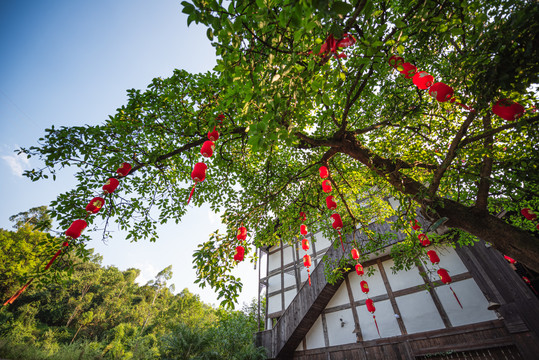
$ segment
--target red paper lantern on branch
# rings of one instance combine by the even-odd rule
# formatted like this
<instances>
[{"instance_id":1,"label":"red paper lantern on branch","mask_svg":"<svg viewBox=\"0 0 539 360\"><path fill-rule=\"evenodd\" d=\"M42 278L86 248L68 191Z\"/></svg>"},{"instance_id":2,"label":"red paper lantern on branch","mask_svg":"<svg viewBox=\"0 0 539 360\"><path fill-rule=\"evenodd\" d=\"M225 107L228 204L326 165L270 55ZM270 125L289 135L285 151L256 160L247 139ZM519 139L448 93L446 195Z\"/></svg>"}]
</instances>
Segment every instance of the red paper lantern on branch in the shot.
<instances>
[{"instance_id":1,"label":"red paper lantern on branch","mask_svg":"<svg viewBox=\"0 0 539 360\"><path fill-rule=\"evenodd\" d=\"M322 165L319 169L319 171L320 177L324 179L328 177L329 175L329 173L327 167L323 166Z\"/></svg>"},{"instance_id":2,"label":"red paper lantern on branch","mask_svg":"<svg viewBox=\"0 0 539 360\"><path fill-rule=\"evenodd\" d=\"M437 264L441 261L440 260L437 254L434 250L430 250L426 252L432 264Z\"/></svg>"},{"instance_id":3,"label":"red paper lantern on branch","mask_svg":"<svg viewBox=\"0 0 539 360\"><path fill-rule=\"evenodd\" d=\"M95 197L89 202L85 209L89 213L95 214L96 213L102 208L105 202L105 201L103 198L99 197Z\"/></svg>"},{"instance_id":4,"label":"red paper lantern on branch","mask_svg":"<svg viewBox=\"0 0 539 360\"><path fill-rule=\"evenodd\" d=\"M527 220L531 220L532 221L536 219L537 218L537 214L536 214L531 210L528 208L523 208L521 211L521 213Z\"/></svg>"},{"instance_id":5,"label":"red paper lantern on branch","mask_svg":"<svg viewBox=\"0 0 539 360\"><path fill-rule=\"evenodd\" d=\"M363 293L368 294L369 292L369 287L366 281L364 280L360 282L361 289Z\"/></svg>"},{"instance_id":6,"label":"red paper lantern on branch","mask_svg":"<svg viewBox=\"0 0 539 360\"><path fill-rule=\"evenodd\" d=\"M300 228L300 232L302 235L306 235L308 232L307 226L305 224L301 224Z\"/></svg>"},{"instance_id":7,"label":"red paper lantern on branch","mask_svg":"<svg viewBox=\"0 0 539 360\"><path fill-rule=\"evenodd\" d=\"M322 190L326 193L328 193L332 191L332 189L331 182L328 180L324 180L322 183Z\"/></svg>"},{"instance_id":8,"label":"red paper lantern on branch","mask_svg":"<svg viewBox=\"0 0 539 360\"><path fill-rule=\"evenodd\" d=\"M246 239L247 233L247 229L244 227L242 226L238 228L237 235L237 239L241 241L245 241Z\"/></svg>"},{"instance_id":9,"label":"red paper lantern on branch","mask_svg":"<svg viewBox=\"0 0 539 360\"><path fill-rule=\"evenodd\" d=\"M236 253L234 256L234 261L240 262L244 260L244 256L245 250L243 246L237 246L236 249Z\"/></svg>"},{"instance_id":10,"label":"red paper lantern on branch","mask_svg":"<svg viewBox=\"0 0 539 360\"><path fill-rule=\"evenodd\" d=\"M415 66L410 63L406 62L401 65L402 69L403 70L399 70L400 73L404 75L406 79L412 79L416 73L418 71L417 70L416 66Z\"/></svg>"},{"instance_id":11,"label":"red paper lantern on branch","mask_svg":"<svg viewBox=\"0 0 539 360\"><path fill-rule=\"evenodd\" d=\"M128 175L132 168L131 164L127 163L122 163L121 165L116 171L119 175L123 177Z\"/></svg>"},{"instance_id":12,"label":"red paper lantern on branch","mask_svg":"<svg viewBox=\"0 0 539 360\"><path fill-rule=\"evenodd\" d=\"M305 221L306 219L306 214L304 212L300 212L299 214L301 221Z\"/></svg>"},{"instance_id":13,"label":"red paper lantern on branch","mask_svg":"<svg viewBox=\"0 0 539 360\"><path fill-rule=\"evenodd\" d=\"M396 68L404 63L404 59L402 57L395 55L394 55L390 57L388 61L389 65L393 67L394 68Z\"/></svg>"},{"instance_id":14,"label":"red paper lantern on branch","mask_svg":"<svg viewBox=\"0 0 539 360\"><path fill-rule=\"evenodd\" d=\"M449 284L453 281L452 280L446 269L442 268L440 268L437 272L441 280L444 284Z\"/></svg>"},{"instance_id":15,"label":"red paper lantern on branch","mask_svg":"<svg viewBox=\"0 0 539 360\"><path fill-rule=\"evenodd\" d=\"M343 38L338 41L337 44L337 48L345 48L353 45L356 43L356 39L351 35L347 33L345 33L344 35L343 33Z\"/></svg>"},{"instance_id":16,"label":"red paper lantern on branch","mask_svg":"<svg viewBox=\"0 0 539 360\"><path fill-rule=\"evenodd\" d=\"M353 248L351 251L352 258L355 260L358 260L359 258L359 251L357 249Z\"/></svg>"},{"instance_id":17,"label":"red paper lantern on branch","mask_svg":"<svg viewBox=\"0 0 539 360\"><path fill-rule=\"evenodd\" d=\"M84 229L87 227L87 222L81 219L77 220L75 220L70 226L65 233L65 235L71 238L75 239L79 237Z\"/></svg>"},{"instance_id":18,"label":"red paper lantern on branch","mask_svg":"<svg viewBox=\"0 0 539 360\"><path fill-rule=\"evenodd\" d=\"M362 265L358 263L355 267L356 273L360 276L364 275L364 270Z\"/></svg>"},{"instance_id":19,"label":"red paper lantern on branch","mask_svg":"<svg viewBox=\"0 0 539 360\"><path fill-rule=\"evenodd\" d=\"M421 226L417 220L418 219L414 219L412 223L412 221L409 222L412 224L412 229L417 231L417 230L421 229Z\"/></svg>"},{"instance_id":20,"label":"red paper lantern on branch","mask_svg":"<svg viewBox=\"0 0 539 360\"><path fill-rule=\"evenodd\" d=\"M434 78L433 77L433 76L424 71L418 71L413 77L413 82L419 89L424 90L428 89L433 83Z\"/></svg>"},{"instance_id":21,"label":"red paper lantern on branch","mask_svg":"<svg viewBox=\"0 0 539 360\"><path fill-rule=\"evenodd\" d=\"M420 244L424 247L426 247L430 245L431 243L426 234L421 233L421 234L418 235L418 240L419 238Z\"/></svg>"},{"instance_id":22,"label":"red paper lantern on branch","mask_svg":"<svg viewBox=\"0 0 539 360\"><path fill-rule=\"evenodd\" d=\"M373 300L369 298L369 299L366 300L366 306L368 311L372 314L373 314L373 319L375 323L379 337L380 335L379 329L374 313L376 310L376 309L373 303Z\"/></svg>"},{"instance_id":23,"label":"red paper lantern on branch","mask_svg":"<svg viewBox=\"0 0 539 360\"><path fill-rule=\"evenodd\" d=\"M311 286L310 270L309 268L312 264L311 257L307 254L308 255L304 255L303 259L304 265L307 269L308 274L308 278L309 286Z\"/></svg>"},{"instance_id":24,"label":"red paper lantern on branch","mask_svg":"<svg viewBox=\"0 0 539 360\"><path fill-rule=\"evenodd\" d=\"M305 251L309 250L310 247L309 240L305 238L302 241L302 249Z\"/></svg>"},{"instance_id":25,"label":"red paper lantern on branch","mask_svg":"<svg viewBox=\"0 0 539 360\"><path fill-rule=\"evenodd\" d=\"M211 157L215 148L215 144L212 141L208 140L207 142L206 140L201 148L201 152L202 156L207 157Z\"/></svg>"},{"instance_id":26,"label":"red paper lantern on branch","mask_svg":"<svg viewBox=\"0 0 539 360\"><path fill-rule=\"evenodd\" d=\"M326 197L326 202L327 208L331 210L335 210L337 206L337 205L334 199L334 196L330 195Z\"/></svg>"},{"instance_id":27,"label":"red paper lantern on branch","mask_svg":"<svg viewBox=\"0 0 539 360\"><path fill-rule=\"evenodd\" d=\"M344 246L342 238L340 231L343 227L343 223L341 218L339 214L337 213L335 213L330 216L334 219L333 220L332 227L338 232L341 243L341 245L344 252Z\"/></svg>"},{"instance_id":28,"label":"red paper lantern on branch","mask_svg":"<svg viewBox=\"0 0 539 360\"><path fill-rule=\"evenodd\" d=\"M218 131L214 127L213 131L209 132L208 133L208 139L213 142L217 141L219 139L219 135Z\"/></svg>"},{"instance_id":29,"label":"red paper lantern on branch","mask_svg":"<svg viewBox=\"0 0 539 360\"><path fill-rule=\"evenodd\" d=\"M187 204L189 204L190 201L194 192L196 185L198 182L202 182L205 180L206 174L207 166L204 162L200 162L195 164L194 168L191 175L192 178L195 183L190 193Z\"/></svg>"},{"instance_id":30,"label":"red paper lantern on branch","mask_svg":"<svg viewBox=\"0 0 539 360\"><path fill-rule=\"evenodd\" d=\"M513 264L517 263L515 262L517 261L512 258L506 255L504 255L504 257L509 263Z\"/></svg>"},{"instance_id":31,"label":"red paper lantern on branch","mask_svg":"<svg viewBox=\"0 0 539 360\"><path fill-rule=\"evenodd\" d=\"M493 105L492 109L493 113L497 115L503 119L509 121L513 121L517 119L523 115L525 110L523 106L511 100L507 99L500 99Z\"/></svg>"},{"instance_id":32,"label":"red paper lantern on branch","mask_svg":"<svg viewBox=\"0 0 539 360\"><path fill-rule=\"evenodd\" d=\"M102 188L104 192L109 194L114 192L118 186L119 185L119 181L115 178L109 178L108 180Z\"/></svg>"},{"instance_id":33,"label":"red paper lantern on branch","mask_svg":"<svg viewBox=\"0 0 539 360\"><path fill-rule=\"evenodd\" d=\"M451 99L454 93L454 92L453 88L441 82L438 82L434 84L429 88L429 95L436 99L437 101L441 102L445 102Z\"/></svg>"}]
</instances>

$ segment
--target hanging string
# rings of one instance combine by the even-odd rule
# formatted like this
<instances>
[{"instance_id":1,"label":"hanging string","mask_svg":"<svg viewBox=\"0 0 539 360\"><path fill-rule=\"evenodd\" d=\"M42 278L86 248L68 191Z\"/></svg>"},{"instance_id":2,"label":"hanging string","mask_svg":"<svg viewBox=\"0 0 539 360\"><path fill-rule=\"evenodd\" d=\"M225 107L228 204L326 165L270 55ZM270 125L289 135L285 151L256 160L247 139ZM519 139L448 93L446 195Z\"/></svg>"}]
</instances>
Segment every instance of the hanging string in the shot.
<instances>
[{"instance_id":1,"label":"hanging string","mask_svg":"<svg viewBox=\"0 0 539 360\"><path fill-rule=\"evenodd\" d=\"M340 240L343 252L345 251L343 242L342 237L340 231L337 231L339 235Z\"/></svg>"},{"instance_id":2,"label":"hanging string","mask_svg":"<svg viewBox=\"0 0 539 360\"><path fill-rule=\"evenodd\" d=\"M462 310L463 308L463 307L458 297L455 292L450 285L449 287L451 290L454 296L461 308Z\"/></svg>"},{"instance_id":3,"label":"hanging string","mask_svg":"<svg viewBox=\"0 0 539 360\"><path fill-rule=\"evenodd\" d=\"M196 183L195 183L191 191L190 192L188 200L187 205L189 205L191 199L194 193L196 185Z\"/></svg>"},{"instance_id":4,"label":"hanging string","mask_svg":"<svg viewBox=\"0 0 539 360\"><path fill-rule=\"evenodd\" d=\"M381 339L381 337L379 329L375 315L373 313L373 318L378 334Z\"/></svg>"}]
</instances>

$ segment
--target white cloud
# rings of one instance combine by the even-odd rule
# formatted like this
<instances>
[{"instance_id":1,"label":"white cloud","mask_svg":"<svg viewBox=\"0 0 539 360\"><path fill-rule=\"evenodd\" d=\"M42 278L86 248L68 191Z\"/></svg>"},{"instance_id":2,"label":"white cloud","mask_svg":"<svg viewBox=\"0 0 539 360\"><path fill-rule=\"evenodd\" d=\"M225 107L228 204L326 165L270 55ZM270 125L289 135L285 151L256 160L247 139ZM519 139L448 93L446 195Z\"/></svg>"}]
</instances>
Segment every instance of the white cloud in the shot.
<instances>
[{"instance_id":1,"label":"white cloud","mask_svg":"<svg viewBox=\"0 0 539 360\"><path fill-rule=\"evenodd\" d=\"M147 284L149 280L154 280L158 272L159 272L152 264L148 263L143 264L137 263L139 264L135 264L134 268L140 269L140 273L138 277L136 278L135 282L142 286Z\"/></svg>"},{"instance_id":2,"label":"white cloud","mask_svg":"<svg viewBox=\"0 0 539 360\"><path fill-rule=\"evenodd\" d=\"M25 166L29 165L29 160L26 155L23 154L19 155L14 154L16 155L4 155L0 156L0 158L6 162L8 166L11 170L13 174L17 176L22 177L23 171Z\"/></svg>"}]
</instances>

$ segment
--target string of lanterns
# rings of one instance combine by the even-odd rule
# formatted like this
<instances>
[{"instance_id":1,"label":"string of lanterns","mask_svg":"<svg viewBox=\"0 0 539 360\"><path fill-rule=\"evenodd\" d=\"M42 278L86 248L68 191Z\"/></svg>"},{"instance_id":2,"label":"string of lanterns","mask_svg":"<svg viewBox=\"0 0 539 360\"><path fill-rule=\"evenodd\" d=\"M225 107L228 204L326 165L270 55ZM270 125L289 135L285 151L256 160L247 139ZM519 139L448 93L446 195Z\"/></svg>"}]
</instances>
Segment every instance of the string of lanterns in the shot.
<instances>
[{"instance_id":1,"label":"string of lanterns","mask_svg":"<svg viewBox=\"0 0 539 360\"><path fill-rule=\"evenodd\" d=\"M538 220L538 218L537 214L530 209L528 208L525 208L521 209L521 214L528 220L533 222ZM539 230L539 221L536 225L536 229Z\"/></svg>"},{"instance_id":2,"label":"string of lanterns","mask_svg":"<svg viewBox=\"0 0 539 360\"><path fill-rule=\"evenodd\" d=\"M322 182L322 190L326 193L331 193L332 189L331 183L329 179L327 179L329 176L329 172L326 166L321 166L319 169L319 174L322 179L324 179ZM336 230L339 235L340 240L343 252L345 251L341 233L343 227L343 223L340 215L336 212L331 215L331 217L333 220L332 227ZM328 195L326 198L326 205L329 210L336 210L337 204L336 204L334 196Z\"/></svg>"},{"instance_id":3,"label":"string of lanterns","mask_svg":"<svg viewBox=\"0 0 539 360\"><path fill-rule=\"evenodd\" d=\"M463 309L463 307L457 295L450 285L452 281L451 277L446 269L439 266L440 259L436 251L431 249L427 251L427 255L429 259L433 266L438 267L437 273L441 280L443 284L449 285L449 287L460 307ZM428 247L431 243L426 234L420 233L418 236L421 246ZM420 230L421 226L415 218L412 224L412 229L416 231Z\"/></svg>"},{"instance_id":4,"label":"string of lanterns","mask_svg":"<svg viewBox=\"0 0 539 360\"><path fill-rule=\"evenodd\" d=\"M194 182L194 184L188 199L187 203L188 205L194 193L196 185L204 181L206 176L207 165L203 162L197 162L194 166L191 177ZM216 129L216 126L214 126L213 131L209 131L207 136L208 140L204 142L201 148L200 152L202 156L208 158L212 157L213 153L215 149L215 143L213 143L219 139L219 133ZM219 120L219 125L221 125L224 118L224 114L219 114L216 119Z\"/></svg>"},{"instance_id":5,"label":"string of lanterns","mask_svg":"<svg viewBox=\"0 0 539 360\"><path fill-rule=\"evenodd\" d=\"M407 79L412 79L412 82L421 90L428 90L429 95L439 102L445 102L449 101L469 111L475 111L470 107L455 100L454 91L452 87L442 82L434 82L434 77L426 72L417 70L416 66L404 61L402 57L393 54L388 60L388 64L401 73ZM516 102L508 99L499 99L492 107L493 113L505 120L510 121L514 121L523 115L525 111L524 107Z\"/></svg>"},{"instance_id":6,"label":"string of lanterns","mask_svg":"<svg viewBox=\"0 0 539 360\"><path fill-rule=\"evenodd\" d=\"M368 295L370 289L368 284L366 280L362 280L360 283L360 287L363 293L367 295L366 306L368 311L372 314L373 318L379 337L381 337L379 329L376 318L374 314L376 310L373 300ZM364 273L363 267L359 261L360 255L359 251L354 247L351 251L352 258L356 261L355 270L358 276L363 277Z\"/></svg>"},{"instance_id":7,"label":"string of lanterns","mask_svg":"<svg viewBox=\"0 0 539 360\"><path fill-rule=\"evenodd\" d=\"M307 235L308 231L307 227L304 223L306 220L306 215L304 212L300 212L299 216L302 223L300 226L300 232L303 238L301 242L302 248L306 253L303 257L303 261L304 265L307 269L309 286L311 286L310 267L312 265L312 261L311 256L306 252L309 250L310 246L309 240L304 237Z\"/></svg>"},{"instance_id":8,"label":"string of lanterns","mask_svg":"<svg viewBox=\"0 0 539 360\"><path fill-rule=\"evenodd\" d=\"M45 266L43 270L48 270L62 253L69 245L69 241L77 239L82 233L87 226L86 220L89 216L97 213L102 209L105 204L105 199L102 197L108 194L112 194L115 191L119 184L119 179L111 177L107 181L102 188L103 192L102 196L98 196L91 199L85 208L86 212L86 215L84 219L75 219L65 232L67 240L62 242L62 247L56 252ZM3 304L5 306L14 302L27 288L33 282L34 278L32 278L10 298ZM116 171L118 177L122 177L127 176L132 169L131 164L124 162Z\"/></svg>"}]
</instances>

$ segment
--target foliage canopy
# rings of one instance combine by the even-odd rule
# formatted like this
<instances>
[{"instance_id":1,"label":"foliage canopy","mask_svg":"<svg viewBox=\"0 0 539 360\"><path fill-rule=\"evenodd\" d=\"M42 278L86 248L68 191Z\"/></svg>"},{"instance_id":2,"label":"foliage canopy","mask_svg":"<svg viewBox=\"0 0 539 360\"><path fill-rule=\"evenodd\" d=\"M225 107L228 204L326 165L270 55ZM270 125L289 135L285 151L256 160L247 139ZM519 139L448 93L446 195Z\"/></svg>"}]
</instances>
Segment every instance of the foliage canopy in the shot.
<instances>
[{"instance_id":1,"label":"foliage canopy","mask_svg":"<svg viewBox=\"0 0 539 360\"><path fill-rule=\"evenodd\" d=\"M189 21L205 25L219 60L213 72L194 75L178 69L169 79L155 78L145 91L128 90L128 102L100 126L49 128L40 146L21 150L43 160L45 166L25 174L36 181L64 166L79 166L77 187L54 200L52 216L64 226L84 214L84 206L119 163L130 159L135 167L93 225L113 217L129 233L128 238L157 240L156 224L180 218L187 210L191 168L201 158L199 151L208 131L218 125L217 114L225 114L214 156L208 162L207 180L197 186L193 204L208 203L215 212L222 212L227 234L216 233L194 254L200 282L215 287L230 306L242 285L232 274L236 230L242 223L248 228L251 257L255 247L298 239L299 211L307 212L311 232L322 231L332 237L317 167L327 164L347 233L358 227L372 239L363 252L382 247L384 242L365 228L370 221L398 214L395 226L403 228L418 210L431 221L447 218L447 228L491 242L497 249L539 271L539 242L534 223L523 221L519 213L524 206L539 210L539 133L535 108L539 65L539 8L534 1L489 0L411 1L237 1L196 0L181 3ZM437 102L386 63L394 53L454 88L457 101L475 109L471 112L448 102ZM491 106L501 97L517 101L528 109L521 119L509 123L492 114ZM331 53L317 55L330 34L339 39L346 33L354 36L358 42L343 50L347 58L334 58ZM400 200L400 207L394 210L382 199L391 196Z\"/></svg>"}]
</instances>

